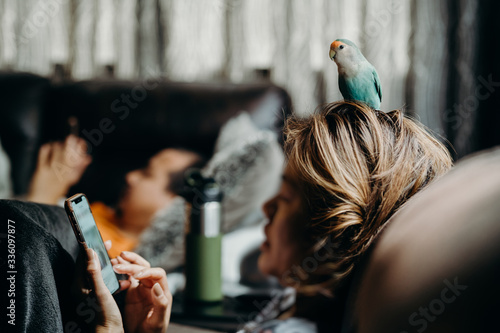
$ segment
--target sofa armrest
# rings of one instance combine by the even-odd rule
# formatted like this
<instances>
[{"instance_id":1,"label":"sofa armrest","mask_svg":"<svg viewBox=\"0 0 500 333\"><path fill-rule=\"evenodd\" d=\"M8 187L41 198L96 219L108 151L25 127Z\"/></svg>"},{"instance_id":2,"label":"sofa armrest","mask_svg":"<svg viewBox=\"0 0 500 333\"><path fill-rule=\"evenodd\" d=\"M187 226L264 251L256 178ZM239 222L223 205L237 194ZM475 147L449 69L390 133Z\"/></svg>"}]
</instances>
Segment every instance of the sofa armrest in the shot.
<instances>
[{"instance_id":1,"label":"sofa armrest","mask_svg":"<svg viewBox=\"0 0 500 333\"><path fill-rule=\"evenodd\" d=\"M376 244L363 275L356 300L355 316L350 321L358 324L357 332L485 332L498 329L496 315L500 310L500 218L500 148L466 160L449 173L412 199L391 221Z\"/></svg>"}]
</instances>

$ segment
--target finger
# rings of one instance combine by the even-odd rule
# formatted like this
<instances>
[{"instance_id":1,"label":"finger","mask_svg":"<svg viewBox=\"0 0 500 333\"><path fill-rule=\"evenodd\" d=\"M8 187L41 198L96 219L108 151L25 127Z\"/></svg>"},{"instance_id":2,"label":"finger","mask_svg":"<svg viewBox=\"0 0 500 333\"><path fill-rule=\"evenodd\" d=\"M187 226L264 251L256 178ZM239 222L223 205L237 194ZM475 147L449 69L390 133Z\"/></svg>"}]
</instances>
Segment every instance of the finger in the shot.
<instances>
[{"instance_id":1,"label":"finger","mask_svg":"<svg viewBox=\"0 0 500 333\"><path fill-rule=\"evenodd\" d=\"M133 278L139 280L141 284L143 284L147 287L151 288L155 283L160 283L163 289L169 292L168 283L165 270L161 268L156 267L154 268L147 268L140 271L133 275Z\"/></svg>"},{"instance_id":2,"label":"finger","mask_svg":"<svg viewBox=\"0 0 500 333\"><path fill-rule=\"evenodd\" d=\"M140 266L147 267L151 267L149 262L141 256L136 253L127 251L122 251L120 255L122 258L133 264L142 265Z\"/></svg>"},{"instance_id":3,"label":"finger","mask_svg":"<svg viewBox=\"0 0 500 333\"><path fill-rule=\"evenodd\" d=\"M125 260L120 257L115 257L117 258L114 258L110 260L113 267L121 264L130 264L129 262Z\"/></svg>"},{"instance_id":4,"label":"finger","mask_svg":"<svg viewBox=\"0 0 500 333\"><path fill-rule=\"evenodd\" d=\"M58 163L63 165L66 166L64 156L64 144L60 142L56 142L52 143L52 157L50 163Z\"/></svg>"},{"instance_id":5,"label":"finger","mask_svg":"<svg viewBox=\"0 0 500 333\"><path fill-rule=\"evenodd\" d=\"M76 137L73 135L68 135L66 138L62 147L62 150L64 155L65 163L69 165L70 167L74 167L78 165L78 161L80 157L77 151L76 150Z\"/></svg>"},{"instance_id":6,"label":"finger","mask_svg":"<svg viewBox=\"0 0 500 333\"><path fill-rule=\"evenodd\" d=\"M153 327L159 331L163 331L163 330L168 324L169 319L170 315L171 295L168 293L167 295L161 287L159 283L156 283L151 289L152 298L153 302L153 311L151 316L148 320L149 327Z\"/></svg>"},{"instance_id":7,"label":"finger","mask_svg":"<svg viewBox=\"0 0 500 333\"><path fill-rule=\"evenodd\" d=\"M123 264L132 264L128 261L127 261L120 256L118 256L117 259L118 263Z\"/></svg>"},{"instance_id":8,"label":"finger","mask_svg":"<svg viewBox=\"0 0 500 333\"><path fill-rule=\"evenodd\" d=\"M65 151L70 151L79 156L87 156L86 151L82 146L82 139L81 139L74 135L70 134L70 135L66 137L66 139L64 143L64 147Z\"/></svg>"},{"instance_id":9,"label":"finger","mask_svg":"<svg viewBox=\"0 0 500 333\"><path fill-rule=\"evenodd\" d=\"M76 148L81 152L82 156L83 154L89 156L88 153L87 155L88 149L87 144L85 140L81 138L77 137L76 140Z\"/></svg>"},{"instance_id":10,"label":"finger","mask_svg":"<svg viewBox=\"0 0 500 333\"><path fill-rule=\"evenodd\" d=\"M160 282L164 289L168 290L168 286L167 279L165 271L161 268L145 268L141 266L137 265L129 264L120 264L113 267L114 271L121 274L128 274L131 278L139 280L146 286L150 288L157 282Z\"/></svg>"},{"instance_id":11,"label":"finger","mask_svg":"<svg viewBox=\"0 0 500 333\"><path fill-rule=\"evenodd\" d=\"M66 164L71 167L76 168L76 170L83 171L90 162L91 160L90 156L87 155L86 151L83 150L78 143L78 139L75 136L69 135L64 143L63 150L65 161Z\"/></svg>"},{"instance_id":12,"label":"finger","mask_svg":"<svg viewBox=\"0 0 500 333\"><path fill-rule=\"evenodd\" d=\"M119 291L122 291L128 289L132 284L133 283L129 280L119 280L119 282L120 286Z\"/></svg>"},{"instance_id":13,"label":"finger","mask_svg":"<svg viewBox=\"0 0 500 333\"><path fill-rule=\"evenodd\" d=\"M70 147L75 145L76 143L76 136L75 136L71 134L67 136L64 141L64 146L66 147Z\"/></svg>"},{"instance_id":14,"label":"finger","mask_svg":"<svg viewBox=\"0 0 500 333\"><path fill-rule=\"evenodd\" d=\"M85 141L81 139L77 139L82 141L76 142L69 148L68 147L68 151L67 155L76 161L75 162L75 163L79 168L84 169L87 165L91 163L92 159L91 155L88 155Z\"/></svg>"},{"instance_id":15,"label":"finger","mask_svg":"<svg viewBox=\"0 0 500 333\"><path fill-rule=\"evenodd\" d=\"M84 169L92 162L92 158L91 156L87 154L84 158L82 162L81 168Z\"/></svg>"},{"instance_id":16,"label":"finger","mask_svg":"<svg viewBox=\"0 0 500 333\"><path fill-rule=\"evenodd\" d=\"M87 156L87 145L85 140L75 135L71 134L70 135L66 137L65 143L66 149L69 149L73 151L77 154L81 156Z\"/></svg>"},{"instance_id":17,"label":"finger","mask_svg":"<svg viewBox=\"0 0 500 333\"><path fill-rule=\"evenodd\" d=\"M113 301L111 294L108 289L103 280L101 273L101 268L99 260L95 251L90 248L86 249L88 263L87 264L87 271L90 277L93 289L97 297L99 303L102 304Z\"/></svg>"},{"instance_id":18,"label":"finger","mask_svg":"<svg viewBox=\"0 0 500 333\"><path fill-rule=\"evenodd\" d=\"M127 263L120 263L118 264L113 266L113 268L116 273L123 274L127 274L131 276L135 275L136 274L142 270L146 268L144 267L139 265ZM118 261L119 260L118 258L120 257L117 257Z\"/></svg>"},{"instance_id":19,"label":"finger","mask_svg":"<svg viewBox=\"0 0 500 333\"><path fill-rule=\"evenodd\" d=\"M118 307L111 294L104 282L101 273L101 266L96 252L87 247L86 251L88 263L87 270L94 288L93 292L102 315L102 328L108 328L106 331L114 332L119 331L123 331L122 319ZM102 330L96 329L97 333Z\"/></svg>"},{"instance_id":20,"label":"finger","mask_svg":"<svg viewBox=\"0 0 500 333\"><path fill-rule=\"evenodd\" d=\"M111 240L106 240L104 243L106 250L109 251L111 249L112 245L112 244Z\"/></svg>"}]
</instances>

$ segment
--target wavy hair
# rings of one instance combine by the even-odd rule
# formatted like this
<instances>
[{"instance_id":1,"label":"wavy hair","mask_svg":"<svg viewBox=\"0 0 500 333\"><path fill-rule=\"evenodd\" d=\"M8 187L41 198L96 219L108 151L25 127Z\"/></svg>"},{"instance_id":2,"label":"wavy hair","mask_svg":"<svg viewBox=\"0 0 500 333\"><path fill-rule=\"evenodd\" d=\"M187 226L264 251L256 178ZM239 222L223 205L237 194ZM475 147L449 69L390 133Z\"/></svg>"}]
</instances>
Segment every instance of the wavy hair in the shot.
<instances>
[{"instance_id":1,"label":"wavy hair","mask_svg":"<svg viewBox=\"0 0 500 333\"><path fill-rule=\"evenodd\" d=\"M360 257L366 251L385 223L403 204L431 181L447 172L452 167L452 160L447 149L418 122L404 115L402 111L396 110L386 113L375 110L362 103L351 101L342 101L328 104L318 109L312 116L305 118L291 117L285 125L285 148L289 170L297 180L308 217L305 234L310 250L306 257L318 252L328 244L335 249L322 254L316 268L309 274L303 274L298 290L306 295L324 294L332 296L345 278L349 276Z\"/></svg>"}]
</instances>

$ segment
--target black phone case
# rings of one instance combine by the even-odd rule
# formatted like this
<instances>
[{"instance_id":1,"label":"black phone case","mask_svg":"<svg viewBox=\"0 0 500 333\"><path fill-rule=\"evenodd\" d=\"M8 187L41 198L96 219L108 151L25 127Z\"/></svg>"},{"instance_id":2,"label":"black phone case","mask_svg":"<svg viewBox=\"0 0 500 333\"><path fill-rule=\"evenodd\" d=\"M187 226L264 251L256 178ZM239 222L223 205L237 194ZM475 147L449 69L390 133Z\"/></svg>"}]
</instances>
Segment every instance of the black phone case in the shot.
<instances>
[{"instance_id":1,"label":"black phone case","mask_svg":"<svg viewBox=\"0 0 500 333\"><path fill-rule=\"evenodd\" d=\"M65 200L64 207L69 220L72 226L75 236L83 251L86 251L87 247L86 243L78 223L75 218L74 213L71 207L71 202L77 198L81 196L87 197L84 194L80 193L76 194ZM114 272L116 278L117 286L116 290L110 290L111 294L115 294L119 289L120 284L116 275ZM99 234L103 243L102 238L99 231ZM87 201L88 203L88 198Z\"/></svg>"}]
</instances>

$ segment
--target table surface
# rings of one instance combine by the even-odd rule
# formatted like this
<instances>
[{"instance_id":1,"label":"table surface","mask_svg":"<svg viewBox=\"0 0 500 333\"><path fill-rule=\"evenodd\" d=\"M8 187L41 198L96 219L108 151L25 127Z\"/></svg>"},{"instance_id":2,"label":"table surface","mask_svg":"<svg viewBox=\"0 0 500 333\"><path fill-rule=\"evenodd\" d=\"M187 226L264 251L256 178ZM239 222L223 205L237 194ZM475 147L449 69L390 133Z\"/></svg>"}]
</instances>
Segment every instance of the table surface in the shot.
<instances>
[{"instance_id":1,"label":"table surface","mask_svg":"<svg viewBox=\"0 0 500 333\"><path fill-rule=\"evenodd\" d=\"M175 323L170 323L168 330L169 333L215 333L219 331L208 330L190 326L186 326Z\"/></svg>"},{"instance_id":2,"label":"table surface","mask_svg":"<svg viewBox=\"0 0 500 333\"><path fill-rule=\"evenodd\" d=\"M172 309L171 322L179 324L226 332L235 332L243 326L247 322L251 320L261 311L263 307L271 298L266 296L250 295L239 297L225 297L222 302L207 304L185 303L182 294L175 294Z\"/></svg>"}]
</instances>

